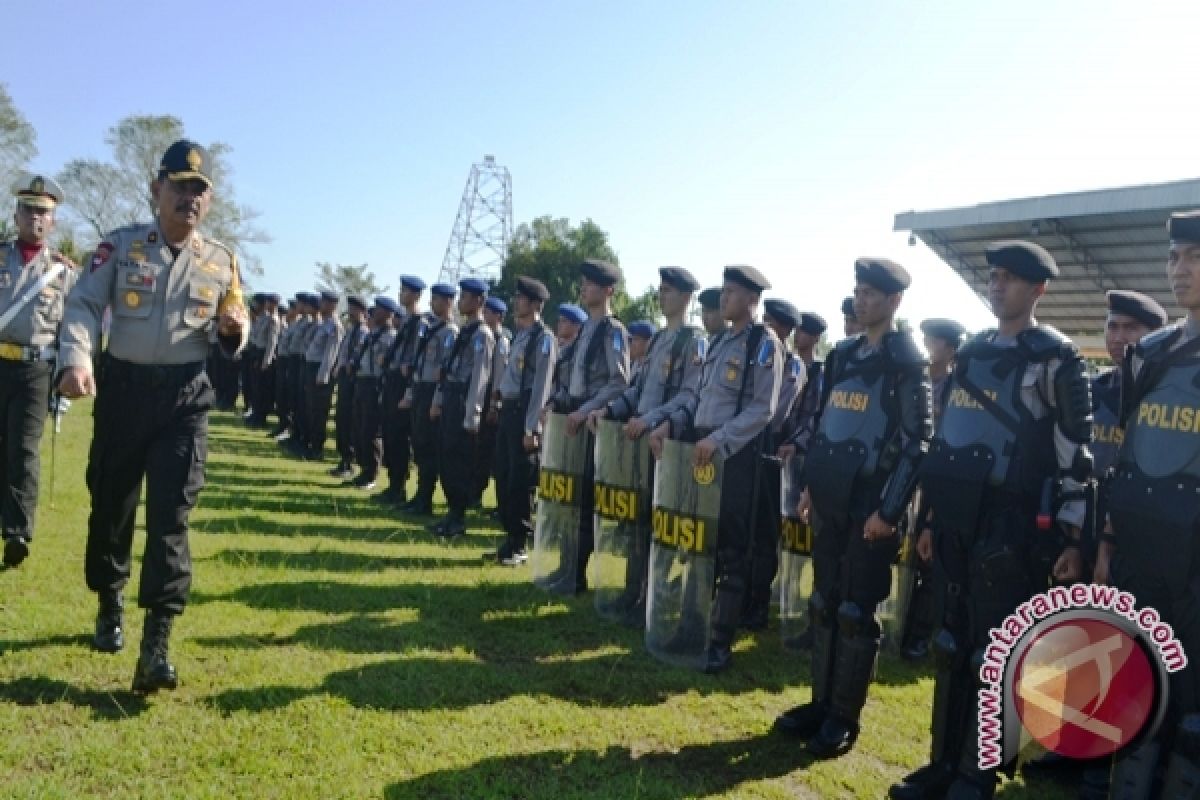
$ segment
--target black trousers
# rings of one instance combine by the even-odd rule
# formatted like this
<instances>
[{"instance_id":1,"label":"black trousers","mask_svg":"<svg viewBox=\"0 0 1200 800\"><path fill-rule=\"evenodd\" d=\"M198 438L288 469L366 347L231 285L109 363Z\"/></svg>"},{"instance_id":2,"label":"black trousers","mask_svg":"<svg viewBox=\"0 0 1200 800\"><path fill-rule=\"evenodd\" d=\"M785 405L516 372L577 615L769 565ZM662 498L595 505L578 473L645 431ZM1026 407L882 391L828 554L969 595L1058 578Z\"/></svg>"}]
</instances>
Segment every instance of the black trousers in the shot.
<instances>
[{"instance_id":1,"label":"black trousers","mask_svg":"<svg viewBox=\"0 0 1200 800\"><path fill-rule=\"evenodd\" d=\"M433 383L417 382L414 387L411 415L411 442L413 455L418 471L418 496L426 500L431 499L438 481L439 467L438 427L429 420L429 413L436 387Z\"/></svg>"},{"instance_id":2,"label":"black trousers","mask_svg":"<svg viewBox=\"0 0 1200 800\"><path fill-rule=\"evenodd\" d=\"M533 531L532 506L538 478L539 460L537 452L529 453L524 447L525 419L530 398L527 393L521 397L505 401L501 413L497 434L495 457L496 495L502 526L506 534L506 548L510 553L523 552Z\"/></svg>"},{"instance_id":3,"label":"black trousers","mask_svg":"<svg viewBox=\"0 0 1200 800\"><path fill-rule=\"evenodd\" d=\"M261 423L265 422L269 415L275 412L276 381L278 359L264 368L262 364L263 359L260 355L255 366L255 393L253 402L254 416L255 420Z\"/></svg>"},{"instance_id":4,"label":"black trousers","mask_svg":"<svg viewBox=\"0 0 1200 800\"><path fill-rule=\"evenodd\" d=\"M292 373L292 442L302 446L306 445L308 440L308 427L307 423L308 415L306 384L307 363L302 355L294 358Z\"/></svg>"},{"instance_id":5,"label":"black trousers","mask_svg":"<svg viewBox=\"0 0 1200 800\"><path fill-rule=\"evenodd\" d=\"M335 423L335 438L337 451L342 464L349 465L355 463L355 432L353 416L354 408L354 402L355 378L342 369L337 380L337 389L334 415Z\"/></svg>"},{"instance_id":6,"label":"black trousers","mask_svg":"<svg viewBox=\"0 0 1200 800\"><path fill-rule=\"evenodd\" d=\"M316 383L320 364L315 362L307 362L305 366L305 391L307 403L306 426L307 436L305 442L312 453L322 455L328 434L327 429L329 417L333 401L333 384L329 382L322 384Z\"/></svg>"},{"instance_id":7,"label":"black trousers","mask_svg":"<svg viewBox=\"0 0 1200 800\"><path fill-rule=\"evenodd\" d=\"M781 503L781 477L779 464L773 462L762 461L758 466L760 472L758 505L755 509L752 551L750 566L750 581L747 603L747 609L765 610L769 607L771 587L778 569L778 550Z\"/></svg>"},{"instance_id":8,"label":"black trousers","mask_svg":"<svg viewBox=\"0 0 1200 800\"><path fill-rule=\"evenodd\" d=\"M374 480L379 470L382 454L380 402L378 379L371 377L359 377L355 379L354 395L353 424L355 432L355 454L363 477Z\"/></svg>"},{"instance_id":9,"label":"black trousers","mask_svg":"<svg viewBox=\"0 0 1200 800\"><path fill-rule=\"evenodd\" d=\"M239 387L240 375L240 360L229 359L221 354L220 346L214 342L210 348L207 371L210 376L210 381L214 388L217 406L223 409L232 410L235 405Z\"/></svg>"},{"instance_id":10,"label":"black trousers","mask_svg":"<svg viewBox=\"0 0 1200 800\"><path fill-rule=\"evenodd\" d=\"M248 346L243 353L240 362L240 373L241 387L244 405L248 409L252 408L258 399L258 368L264 351L254 346Z\"/></svg>"},{"instance_id":11,"label":"black trousers","mask_svg":"<svg viewBox=\"0 0 1200 800\"><path fill-rule=\"evenodd\" d=\"M729 646L733 641L745 601L750 572L750 555L753 534L750 522L754 502L754 477L758 451L757 438L725 460L722 474L721 499L718 521L715 598L712 621L712 641L717 646Z\"/></svg>"},{"instance_id":12,"label":"black trousers","mask_svg":"<svg viewBox=\"0 0 1200 800\"><path fill-rule=\"evenodd\" d=\"M585 468L581 484L580 511L580 528L579 545L576 566L576 576L577 586L581 588L586 585L587 564L594 550L594 506L595 462L594 458L595 446L595 436L585 427L581 427L576 436L587 436Z\"/></svg>"},{"instance_id":13,"label":"black trousers","mask_svg":"<svg viewBox=\"0 0 1200 800\"><path fill-rule=\"evenodd\" d=\"M471 502L482 505L482 498L494 473L499 421L488 423L486 411L481 421L480 430L476 440L476 451L474 457L473 481ZM497 507L501 501L497 492Z\"/></svg>"},{"instance_id":14,"label":"black trousers","mask_svg":"<svg viewBox=\"0 0 1200 800\"><path fill-rule=\"evenodd\" d=\"M389 486L398 492L405 493L412 459L411 436L411 409L400 409L399 405L409 386L408 380L397 370L388 373L384 381L382 393L382 406L383 456L389 479Z\"/></svg>"},{"instance_id":15,"label":"black trousers","mask_svg":"<svg viewBox=\"0 0 1200 800\"><path fill-rule=\"evenodd\" d=\"M449 387L443 389L441 401L441 415L439 421L439 470L443 489L450 512L456 515L465 514L473 495L474 478L473 457L476 447L477 434L467 431L463 424L466 400L466 387Z\"/></svg>"},{"instance_id":16,"label":"black trousers","mask_svg":"<svg viewBox=\"0 0 1200 800\"><path fill-rule=\"evenodd\" d=\"M48 362L32 362L0 361L0 441L3 447L0 462L0 520L3 526L3 536L32 539L38 495L40 464L39 447L46 419L52 367Z\"/></svg>"},{"instance_id":17,"label":"black trousers","mask_svg":"<svg viewBox=\"0 0 1200 800\"><path fill-rule=\"evenodd\" d=\"M208 422L207 413L214 403L214 393L202 363L159 367L135 365L105 356L101 363L94 413L94 431L87 470L87 483L92 501L85 560L87 587L96 592L122 591L131 573L131 551L137 508L144 478L146 502L145 524L147 536L140 581L138 606L169 614L181 614L188 598L192 574L188 537L188 517L204 484Z\"/></svg>"}]
</instances>

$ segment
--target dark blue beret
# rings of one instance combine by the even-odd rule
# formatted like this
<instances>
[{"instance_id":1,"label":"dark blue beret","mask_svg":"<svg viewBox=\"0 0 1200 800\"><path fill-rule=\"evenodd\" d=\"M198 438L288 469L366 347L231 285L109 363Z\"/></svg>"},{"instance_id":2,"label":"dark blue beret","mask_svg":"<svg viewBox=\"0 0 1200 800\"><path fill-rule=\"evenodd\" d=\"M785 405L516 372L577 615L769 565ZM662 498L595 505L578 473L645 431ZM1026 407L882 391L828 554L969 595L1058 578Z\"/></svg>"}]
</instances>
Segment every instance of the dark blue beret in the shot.
<instances>
[{"instance_id":1,"label":"dark blue beret","mask_svg":"<svg viewBox=\"0 0 1200 800\"><path fill-rule=\"evenodd\" d=\"M356 307L361 309L366 310L367 306L365 299L360 295L351 295L347 297L347 305Z\"/></svg>"},{"instance_id":2,"label":"dark blue beret","mask_svg":"<svg viewBox=\"0 0 1200 800\"><path fill-rule=\"evenodd\" d=\"M320 300L327 302L338 302L340 298L337 292L326 290L320 292Z\"/></svg>"},{"instance_id":3,"label":"dark blue beret","mask_svg":"<svg viewBox=\"0 0 1200 800\"><path fill-rule=\"evenodd\" d=\"M824 318L813 312L802 312L800 324L797 327L807 334L814 336L820 336L827 328L827 324Z\"/></svg>"},{"instance_id":4,"label":"dark blue beret","mask_svg":"<svg viewBox=\"0 0 1200 800\"><path fill-rule=\"evenodd\" d=\"M856 281L867 284L887 294L894 294L906 290L911 284L911 278L908 272L900 265L888 259L868 257L857 259L855 263L855 271Z\"/></svg>"},{"instance_id":5,"label":"dark blue beret","mask_svg":"<svg viewBox=\"0 0 1200 800\"><path fill-rule=\"evenodd\" d=\"M251 299L254 304L261 304L265 301L266 297L265 293L258 292L253 294Z\"/></svg>"},{"instance_id":6,"label":"dark blue beret","mask_svg":"<svg viewBox=\"0 0 1200 800\"><path fill-rule=\"evenodd\" d=\"M1127 315L1136 319L1152 329L1157 329L1165 325L1168 319L1167 313L1159 303L1149 296L1131 290L1109 290L1106 295L1109 310L1113 312Z\"/></svg>"},{"instance_id":7,"label":"dark blue beret","mask_svg":"<svg viewBox=\"0 0 1200 800\"><path fill-rule=\"evenodd\" d=\"M489 296L484 305L489 310L495 313L503 315L507 312L507 305L501 298L494 296Z\"/></svg>"},{"instance_id":8,"label":"dark blue beret","mask_svg":"<svg viewBox=\"0 0 1200 800\"><path fill-rule=\"evenodd\" d=\"M719 309L721 292L721 288L717 287L711 287L704 290L698 295L698 299L703 309L711 311Z\"/></svg>"},{"instance_id":9,"label":"dark blue beret","mask_svg":"<svg viewBox=\"0 0 1200 800\"><path fill-rule=\"evenodd\" d=\"M430 290L432 294L448 298L453 298L456 296L457 292L456 288L450 284L442 283L437 283L432 286Z\"/></svg>"},{"instance_id":10,"label":"dark blue beret","mask_svg":"<svg viewBox=\"0 0 1200 800\"><path fill-rule=\"evenodd\" d=\"M265 293L264 300L278 304L283 300L280 294L272 292L273 293Z\"/></svg>"},{"instance_id":11,"label":"dark blue beret","mask_svg":"<svg viewBox=\"0 0 1200 800\"><path fill-rule=\"evenodd\" d=\"M920 325L920 329L925 335L946 340L957 345L967 332L965 327L956 321L948 319L932 318L923 321Z\"/></svg>"},{"instance_id":12,"label":"dark blue beret","mask_svg":"<svg viewBox=\"0 0 1200 800\"><path fill-rule=\"evenodd\" d=\"M764 301L764 311L778 321L792 328L798 327L802 318L802 313L793 304L786 300L778 298L770 298Z\"/></svg>"},{"instance_id":13,"label":"dark blue beret","mask_svg":"<svg viewBox=\"0 0 1200 800\"><path fill-rule=\"evenodd\" d=\"M489 288L488 283L478 278L466 278L459 281L459 288L463 291L472 293L481 296L487 295Z\"/></svg>"},{"instance_id":14,"label":"dark blue beret","mask_svg":"<svg viewBox=\"0 0 1200 800\"><path fill-rule=\"evenodd\" d=\"M381 295L374 298L374 306L378 308L382 308L389 311L393 314L397 314L402 313L402 308L397 302L390 297Z\"/></svg>"},{"instance_id":15,"label":"dark blue beret","mask_svg":"<svg viewBox=\"0 0 1200 800\"><path fill-rule=\"evenodd\" d=\"M1015 240L993 242L985 249L985 258L990 267L1001 268L1029 282L1039 283L1058 277L1059 270L1051 254L1039 245L1031 242Z\"/></svg>"},{"instance_id":16,"label":"dark blue beret","mask_svg":"<svg viewBox=\"0 0 1200 800\"><path fill-rule=\"evenodd\" d=\"M628 334L632 337L639 337L648 339L654 336L657 327L651 322L647 320L640 320L632 323L628 326Z\"/></svg>"},{"instance_id":17,"label":"dark blue beret","mask_svg":"<svg viewBox=\"0 0 1200 800\"><path fill-rule=\"evenodd\" d=\"M583 325L587 318L587 313L579 305L565 303L558 306L558 313L560 317L576 324Z\"/></svg>"},{"instance_id":18,"label":"dark blue beret","mask_svg":"<svg viewBox=\"0 0 1200 800\"><path fill-rule=\"evenodd\" d=\"M621 278L621 271L616 265L597 259L587 259L580 266L580 271L585 278L592 282L605 287L614 286Z\"/></svg>"},{"instance_id":19,"label":"dark blue beret","mask_svg":"<svg viewBox=\"0 0 1200 800\"><path fill-rule=\"evenodd\" d=\"M409 275L401 275L400 278L402 288L417 292L421 292L426 288L426 284L420 277Z\"/></svg>"},{"instance_id":20,"label":"dark blue beret","mask_svg":"<svg viewBox=\"0 0 1200 800\"><path fill-rule=\"evenodd\" d=\"M660 280L681 292L694 292L700 289L700 284L688 270L682 267L669 266L659 268Z\"/></svg>"},{"instance_id":21,"label":"dark blue beret","mask_svg":"<svg viewBox=\"0 0 1200 800\"><path fill-rule=\"evenodd\" d=\"M723 280L733 282L759 293L773 287L761 272L751 266L745 265L731 265L726 267L723 272Z\"/></svg>"},{"instance_id":22,"label":"dark blue beret","mask_svg":"<svg viewBox=\"0 0 1200 800\"><path fill-rule=\"evenodd\" d=\"M549 291L543 282L526 276L519 276L517 279L517 291L522 294L531 299L544 302L549 298Z\"/></svg>"}]
</instances>

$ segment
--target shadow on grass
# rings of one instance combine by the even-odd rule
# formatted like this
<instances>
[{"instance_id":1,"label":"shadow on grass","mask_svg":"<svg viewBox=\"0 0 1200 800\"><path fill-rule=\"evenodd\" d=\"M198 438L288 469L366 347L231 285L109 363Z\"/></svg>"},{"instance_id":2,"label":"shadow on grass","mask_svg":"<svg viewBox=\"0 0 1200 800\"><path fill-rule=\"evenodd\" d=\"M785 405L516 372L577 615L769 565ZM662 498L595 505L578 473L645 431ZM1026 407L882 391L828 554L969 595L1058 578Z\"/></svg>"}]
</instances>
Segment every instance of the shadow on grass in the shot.
<instances>
[{"instance_id":1,"label":"shadow on grass","mask_svg":"<svg viewBox=\"0 0 1200 800\"><path fill-rule=\"evenodd\" d=\"M29 651L39 649L55 647L69 647L76 646L85 647L90 645L91 639L89 635L81 633L59 635L29 640L0 640L0 657L12 653Z\"/></svg>"},{"instance_id":2,"label":"shadow on grass","mask_svg":"<svg viewBox=\"0 0 1200 800\"><path fill-rule=\"evenodd\" d=\"M324 549L305 552L294 552L274 550L228 549L216 553L211 559L231 566L268 568L289 570L339 572L358 574L395 569L423 569L456 568L481 565L479 554L473 551L460 553L455 552L437 556L417 557L371 555Z\"/></svg>"},{"instance_id":3,"label":"shadow on grass","mask_svg":"<svg viewBox=\"0 0 1200 800\"><path fill-rule=\"evenodd\" d=\"M97 720L119 720L136 717L148 708L148 703L144 697L127 691L114 692L80 689L65 682L44 677L25 677L0 685L0 701L13 703L22 706L39 706L65 703L76 707L89 709Z\"/></svg>"}]
</instances>

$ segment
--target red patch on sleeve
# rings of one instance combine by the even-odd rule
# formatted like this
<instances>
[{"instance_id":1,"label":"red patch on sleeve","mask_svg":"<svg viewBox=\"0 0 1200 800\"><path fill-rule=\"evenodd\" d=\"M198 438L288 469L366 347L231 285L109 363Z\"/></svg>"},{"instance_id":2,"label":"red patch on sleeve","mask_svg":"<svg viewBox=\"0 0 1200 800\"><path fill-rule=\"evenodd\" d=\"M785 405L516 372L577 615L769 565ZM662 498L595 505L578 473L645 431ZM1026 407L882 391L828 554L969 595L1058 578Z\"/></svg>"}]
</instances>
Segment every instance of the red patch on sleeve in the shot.
<instances>
[{"instance_id":1,"label":"red patch on sleeve","mask_svg":"<svg viewBox=\"0 0 1200 800\"><path fill-rule=\"evenodd\" d=\"M94 272L106 264L110 258L115 249L113 245L107 242L102 242L97 247L91 260L89 272Z\"/></svg>"}]
</instances>

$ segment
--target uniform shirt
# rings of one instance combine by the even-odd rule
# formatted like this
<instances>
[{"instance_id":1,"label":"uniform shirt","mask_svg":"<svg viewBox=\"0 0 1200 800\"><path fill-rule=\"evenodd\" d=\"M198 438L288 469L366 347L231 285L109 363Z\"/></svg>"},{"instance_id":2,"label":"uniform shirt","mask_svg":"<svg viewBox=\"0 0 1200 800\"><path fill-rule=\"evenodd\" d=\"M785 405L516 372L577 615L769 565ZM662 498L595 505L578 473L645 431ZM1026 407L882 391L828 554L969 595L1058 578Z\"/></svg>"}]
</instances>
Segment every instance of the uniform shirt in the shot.
<instances>
[{"instance_id":1,"label":"uniform shirt","mask_svg":"<svg viewBox=\"0 0 1200 800\"><path fill-rule=\"evenodd\" d=\"M290 356L291 342L297 331L296 320L292 324L288 324L285 319L282 323L282 329L277 346L277 357L282 358Z\"/></svg>"},{"instance_id":2,"label":"uniform shirt","mask_svg":"<svg viewBox=\"0 0 1200 800\"><path fill-rule=\"evenodd\" d=\"M218 306L230 289L237 266L236 258L226 246L195 232L177 255L167 246L156 223L131 226L112 231L97 248L87 270L68 297L63 321L59 359L61 366L89 368L100 345L101 321L107 306L113 309L106 350L115 358L141 365L171 365L204 361L209 349L209 334L216 325ZM245 346L245 329L239 340L230 344L235 354Z\"/></svg>"},{"instance_id":3,"label":"uniform shirt","mask_svg":"<svg viewBox=\"0 0 1200 800\"><path fill-rule=\"evenodd\" d=\"M395 336L395 330L388 325L369 333L365 343L366 346L361 349L356 370L356 376L360 378L379 378L384 374L386 353L391 346Z\"/></svg>"},{"instance_id":4,"label":"uniform shirt","mask_svg":"<svg viewBox=\"0 0 1200 800\"><path fill-rule=\"evenodd\" d=\"M764 326L755 352L749 352L751 325L739 331L727 331L706 355L700 380L696 390L677 395L677 410L672 415L674 430L684 430L689 417L696 429L714 430L709 436L716 442L718 451L725 457L731 457L754 440L769 424L775 411L783 378L782 346L772 331ZM751 370L745 381L746 394L742 397L743 374L746 370ZM739 398L742 410L738 414Z\"/></svg>"},{"instance_id":5,"label":"uniform shirt","mask_svg":"<svg viewBox=\"0 0 1200 800\"><path fill-rule=\"evenodd\" d=\"M76 272L62 260L61 255L47 247L43 247L27 264L23 263L23 256L16 241L0 243L0 315L7 313L14 303L19 302L25 295L43 276L56 270L60 273L49 282L17 312L4 329L0 330L0 341L23 346L46 347L52 345L57 338L67 296L77 280Z\"/></svg>"},{"instance_id":6,"label":"uniform shirt","mask_svg":"<svg viewBox=\"0 0 1200 800\"><path fill-rule=\"evenodd\" d=\"M273 313L264 315L267 323L264 325L262 366L267 367L274 363L278 353L278 345L281 334L282 323L278 315Z\"/></svg>"},{"instance_id":7,"label":"uniform shirt","mask_svg":"<svg viewBox=\"0 0 1200 800\"><path fill-rule=\"evenodd\" d=\"M328 383L332 372L343 333L343 328L339 319L335 315L325 319L319 320L315 326L314 333L306 351L305 358L308 363L315 363L319 364L316 382L321 385Z\"/></svg>"},{"instance_id":8,"label":"uniform shirt","mask_svg":"<svg viewBox=\"0 0 1200 800\"><path fill-rule=\"evenodd\" d=\"M938 426L949 395L952 372L948 372L940 377L931 379L932 410L934 429L938 431Z\"/></svg>"},{"instance_id":9,"label":"uniform shirt","mask_svg":"<svg viewBox=\"0 0 1200 800\"><path fill-rule=\"evenodd\" d=\"M803 362L798 356L792 353L788 353L783 367L783 379L780 389L777 405L770 424L772 434L779 435L783 434L788 421L792 413L794 405L807 380L807 371Z\"/></svg>"},{"instance_id":10,"label":"uniform shirt","mask_svg":"<svg viewBox=\"0 0 1200 800\"><path fill-rule=\"evenodd\" d=\"M443 366L444 373L433 401L435 405L442 405L444 389L451 386L465 392L465 408L463 422L464 430L475 431L479 429L481 416L487 405L487 388L493 356L494 336L490 328L479 322L466 324L459 332Z\"/></svg>"},{"instance_id":11,"label":"uniform shirt","mask_svg":"<svg viewBox=\"0 0 1200 800\"><path fill-rule=\"evenodd\" d=\"M578 334L574 339L559 348L553 372L553 388L552 397L556 405L565 406L569 398L568 387L571 366L578 341Z\"/></svg>"},{"instance_id":12,"label":"uniform shirt","mask_svg":"<svg viewBox=\"0 0 1200 800\"><path fill-rule=\"evenodd\" d=\"M260 349L265 349L265 333L267 322L267 313L260 313L252 317L248 339L248 346L252 348Z\"/></svg>"},{"instance_id":13,"label":"uniform shirt","mask_svg":"<svg viewBox=\"0 0 1200 800\"><path fill-rule=\"evenodd\" d=\"M429 325L426 315L417 312L405 317L403 322L398 329L387 368L389 372L412 366L419 340L419 331L422 321Z\"/></svg>"},{"instance_id":14,"label":"uniform shirt","mask_svg":"<svg viewBox=\"0 0 1200 800\"><path fill-rule=\"evenodd\" d=\"M802 454L807 453L809 443L814 432L814 424L820 409L820 402L824 379L824 366L822 362L815 361L805 366L805 381L793 405L792 413L784 430L784 435L788 437L787 441L795 446L798 452Z\"/></svg>"},{"instance_id":15,"label":"uniform shirt","mask_svg":"<svg viewBox=\"0 0 1200 800\"><path fill-rule=\"evenodd\" d=\"M303 357L306 350L312 328L314 323L311 317L307 315L299 315L290 328L292 332L289 349L285 355Z\"/></svg>"},{"instance_id":16,"label":"uniform shirt","mask_svg":"<svg viewBox=\"0 0 1200 800\"><path fill-rule=\"evenodd\" d=\"M420 331L413 367L413 378L402 402L409 403L413 400L413 387L414 383L436 384L440 379L441 367L451 348L457 335L457 325L450 321L444 321L431 315L429 319L423 321Z\"/></svg>"},{"instance_id":17,"label":"uniform shirt","mask_svg":"<svg viewBox=\"0 0 1200 800\"><path fill-rule=\"evenodd\" d=\"M504 329L492 330L494 341L494 346L489 381L489 385L494 393L501 378L504 374L511 352L511 342Z\"/></svg>"},{"instance_id":18,"label":"uniform shirt","mask_svg":"<svg viewBox=\"0 0 1200 800\"><path fill-rule=\"evenodd\" d=\"M699 382L706 350L706 342L701 332L693 328L667 329L657 332L652 339L642 370L634 381L608 405L610 416L619 421L641 416L650 428L657 427L667 417L663 410L666 403L683 391L694 391ZM692 337L676 360L675 355L677 338L688 334Z\"/></svg>"},{"instance_id":19,"label":"uniform shirt","mask_svg":"<svg viewBox=\"0 0 1200 800\"><path fill-rule=\"evenodd\" d=\"M558 359L556 338L551 330L543 326L540 332L532 325L518 330L512 345L506 366L497 382L497 388L504 404L518 402L523 391L530 391L531 395L524 423L524 431L527 436L540 432L540 410L546 405L552 391L554 366ZM538 339L533 343L531 357L534 363L527 363L526 359L535 332Z\"/></svg>"},{"instance_id":20,"label":"uniform shirt","mask_svg":"<svg viewBox=\"0 0 1200 800\"><path fill-rule=\"evenodd\" d=\"M570 365L568 392L571 405L578 405L577 410L584 413L604 407L628 386L630 369L628 334L623 325L615 317L588 318L582 328L577 339ZM599 343L598 352L592 362L588 363L588 354L592 340L599 333L606 336L607 341Z\"/></svg>"},{"instance_id":21,"label":"uniform shirt","mask_svg":"<svg viewBox=\"0 0 1200 800\"><path fill-rule=\"evenodd\" d=\"M367 323L361 321L346 330L339 345L335 360L334 375L348 374L353 371L351 361L354 356L369 334Z\"/></svg>"}]
</instances>

